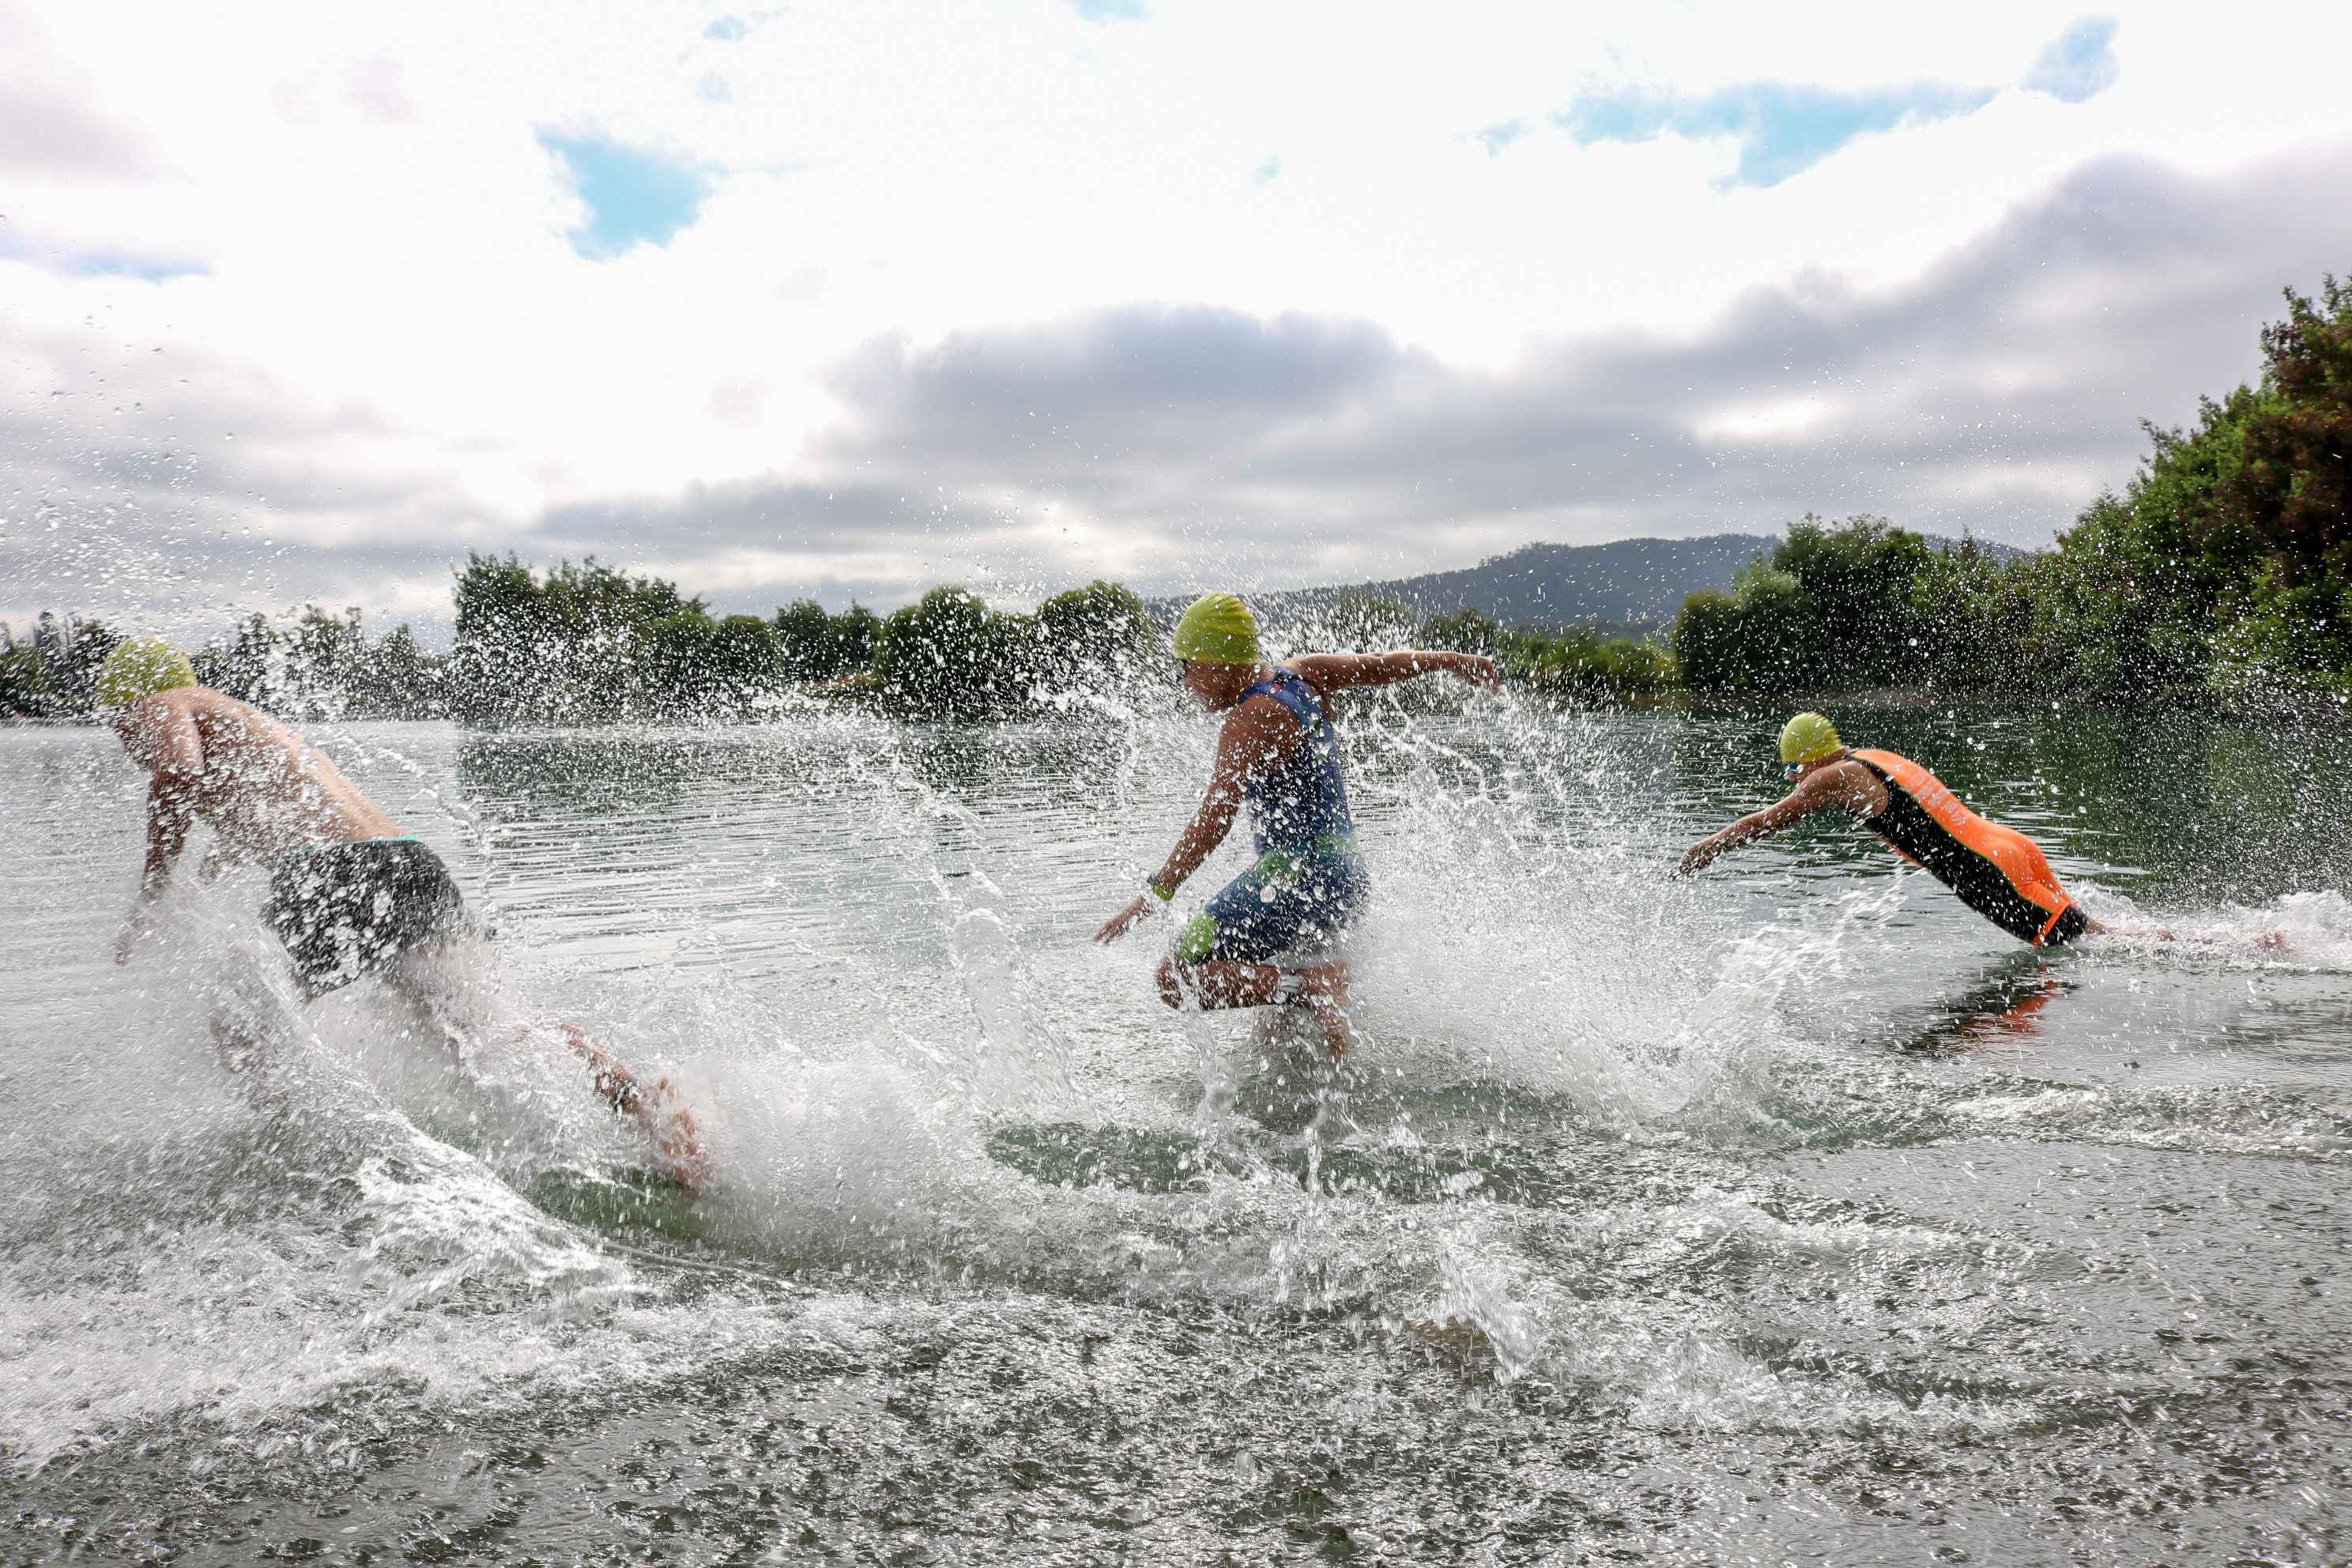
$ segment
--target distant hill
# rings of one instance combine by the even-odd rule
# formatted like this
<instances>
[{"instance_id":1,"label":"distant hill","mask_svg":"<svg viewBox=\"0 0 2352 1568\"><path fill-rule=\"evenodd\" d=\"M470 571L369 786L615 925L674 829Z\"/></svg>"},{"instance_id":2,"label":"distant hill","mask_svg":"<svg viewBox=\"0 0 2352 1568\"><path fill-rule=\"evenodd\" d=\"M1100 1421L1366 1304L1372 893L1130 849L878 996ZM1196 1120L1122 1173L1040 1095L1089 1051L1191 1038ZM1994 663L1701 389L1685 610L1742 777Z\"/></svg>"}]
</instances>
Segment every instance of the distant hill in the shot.
<instances>
[{"instance_id":1,"label":"distant hill","mask_svg":"<svg viewBox=\"0 0 2352 1568\"><path fill-rule=\"evenodd\" d=\"M1727 533L1690 539L1638 539L1580 546L1536 542L1468 568L1369 583L1250 594L1248 599L1260 616L1270 624L1293 624L1309 619L1343 593L1359 590L1398 599L1421 614L1448 614L1472 605L1506 625L1549 631L1578 625L1621 628L1657 627L1671 621L1685 595L1705 588L1727 589L1740 568L1778 542L1773 536ZM2000 559L2025 553L2011 547L1979 541L1979 547ZM1171 600L1150 605L1156 615L1171 616L1187 601ZM1929 535L1929 543L1940 550L1953 542Z\"/></svg>"}]
</instances>

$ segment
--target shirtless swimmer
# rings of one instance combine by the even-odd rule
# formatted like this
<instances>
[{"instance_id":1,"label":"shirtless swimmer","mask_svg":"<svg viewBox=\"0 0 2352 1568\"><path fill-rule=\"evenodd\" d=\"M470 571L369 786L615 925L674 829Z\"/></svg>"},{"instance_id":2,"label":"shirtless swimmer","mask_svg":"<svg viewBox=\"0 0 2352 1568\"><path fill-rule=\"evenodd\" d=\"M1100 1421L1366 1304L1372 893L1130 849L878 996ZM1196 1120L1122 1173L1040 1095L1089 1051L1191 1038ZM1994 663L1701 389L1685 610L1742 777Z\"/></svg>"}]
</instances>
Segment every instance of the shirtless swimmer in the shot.
<instances>
[{"instance_id":1,"label":"shirtless swimmer","mask_svg":"<svg viewBox=\"0 0 2352 1568\"><path fill-rule=\"evenodd\" d=\"M152 774L146 806L146 854L140 897L117 942L116 962L128 963L197 824L211 827L220 860L274 867L265 915L284 943L307 1001L373 973L437 1016L456 990L435 968L460 944L478 940L457 888L439 857L402 828L298 734L248 704L198 684L186 657L159 638L133 638L116 645L100 666L97 695L131 759ZM665 1079L644 1083L575 1026L557 1026L588 1066L598 1093L641 1125L673 1177L688 1189L700 1189L711 1173L694 1118Z\"/></svg>"}]
</instances>

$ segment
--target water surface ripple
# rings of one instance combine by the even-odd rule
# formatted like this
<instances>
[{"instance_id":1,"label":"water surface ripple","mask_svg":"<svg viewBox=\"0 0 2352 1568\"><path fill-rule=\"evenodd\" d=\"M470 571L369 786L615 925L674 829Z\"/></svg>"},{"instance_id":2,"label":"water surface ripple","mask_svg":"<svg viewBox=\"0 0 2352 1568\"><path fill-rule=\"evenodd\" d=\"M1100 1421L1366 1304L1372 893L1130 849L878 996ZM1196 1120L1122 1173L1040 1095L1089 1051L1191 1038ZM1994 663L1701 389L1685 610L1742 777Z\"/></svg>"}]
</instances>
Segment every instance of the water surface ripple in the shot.
<instances>
[{"instance_id":1,"label":"water surface ripple","mask_svg":"<svg viewBox=\"0 0 2352 1568\"><path fill-rule=\"evenodd\" d=\"M1660 876L1685 843L1775 792L1766 715L1411 710L1383 698L1346 715L1350 774L1378 897L1363 939L1357 1053L1336 1082L1280 1017L1170 1014L1149 989L1164 928L1108 950L1085 940L1163 854L1207 772L1208 723L1108 710L993 730L916 729L840 716L712 731L493 733L385 723L314 731L362 785L443 854L496 932L497 978L522 1016L572 1020L686 1083L713 1131L718 1184L695 1203L661 1185L549 1036L452 1045L371 984L297 1007L247 870L174 891L161 941L127 969L107 961L138 869L141 782L102 730L0 730L7 989L0 1099L0 1552L8 1562L953 1563L1097 1562L2290 1563L2350 1556L2344 1172L2352 1152L2352 768L2343 734L2097 711L1890 706L1839 714L1851 737L1918 757L1986 814L2032 832L2094 914L2217 940L2024 951L1842 822L1817 821L1679 886ZM278 1047L266 1071L226 1073L211 1041L224 1013L266 1023ZM1178 899L1178 920L1241 864L1231 847Z\"/></svg>"}]
</instances>

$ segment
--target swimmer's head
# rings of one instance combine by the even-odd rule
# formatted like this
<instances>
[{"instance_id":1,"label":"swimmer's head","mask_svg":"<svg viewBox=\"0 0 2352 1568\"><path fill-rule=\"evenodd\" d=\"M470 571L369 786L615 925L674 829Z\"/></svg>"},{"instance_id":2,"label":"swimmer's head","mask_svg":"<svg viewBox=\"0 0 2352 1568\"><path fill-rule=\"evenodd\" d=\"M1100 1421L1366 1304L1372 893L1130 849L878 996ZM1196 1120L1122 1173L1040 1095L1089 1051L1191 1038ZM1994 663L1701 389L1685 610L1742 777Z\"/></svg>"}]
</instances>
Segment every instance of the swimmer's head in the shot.
<instances>
[{"instance_id":1,"label":"swimmer's head","mask_svg":"<svg viewBox=\"0 0 2352 1568\"><path fill-rule=\"evenodd\" d=\"M125 707L156 693L197 684L195 673L185 655L161 637L130 637L117 643L102 661L96 679L96 694L102 706L112 710Z\"/></svg>"},{"instance_id":2,"label":"swimmer's head","mask_svg":"<svg viewBox=\"0 0 2352 1568\"><path fill-rule=\"evenodd\" d=\"M1254 616L1243 601L1232 594L1218 592L1202 595L1181 615L1173 636L1173 657L1186 662L1255 665L1263 658L1258 630Z\"/></svg>"},{"instance_id":3,"label":"swimmer's head","mask_svg":"<svg viewBox=\"0 0 2352 1568\"><path fill-rule=\"evenodd\" d=\"M1784 763L1795 766L1825 759L1845 749L1832 722L1824 716L1812 712L1802 712L1790 719L1780 732L1779 743L1780 758Z\"/></svg>"}]
</instances>

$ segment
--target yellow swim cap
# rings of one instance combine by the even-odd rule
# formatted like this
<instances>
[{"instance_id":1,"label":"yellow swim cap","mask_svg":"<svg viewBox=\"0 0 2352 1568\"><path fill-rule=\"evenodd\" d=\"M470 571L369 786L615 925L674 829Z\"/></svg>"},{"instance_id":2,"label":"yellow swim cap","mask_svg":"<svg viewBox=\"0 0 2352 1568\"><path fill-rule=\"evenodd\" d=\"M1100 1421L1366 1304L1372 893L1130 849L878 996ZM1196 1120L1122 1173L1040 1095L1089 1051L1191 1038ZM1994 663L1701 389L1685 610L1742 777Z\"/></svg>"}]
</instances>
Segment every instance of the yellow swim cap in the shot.
<instances>
[{"instance_id":1,"label":"yellow swim cap","mask_svg":"<svg viewBox=\"0 0 2352 1568\"><path fill-rule=\"evenodd\" d=\"M96 681L96 693L102 706L121 707L162 691L197 684L195 673L187 657L160 637L131 637L117 642L102 661Z\"/></svg>"},{"instance_id":2,"label":"yellow swim cap","mask_svg":"<svg viewBox=\"0 0 2352 1568\"><path fill-rule=\"evenodd\" d=\"M1805 763L1826 758L1844 748L1831 721L1815 712L1802 712L1791 718L1780 733L1780 753L1783 763Z\"/></svg>"},{"instance_id":3,"label":"yellow swim cap","mask_svg":"<svg viewBox=\"0 0 2352 1568\"><path fill-rule=\"evenodd\" d=\"M1210 593L1196 600L1181 616L1173 636L1173 653L1179 659L1222 663L1249 664L1258 662L1262 657L1257 626L1251 612L1238 596L1226 593Z\"/></svg>"}]
</instances>

